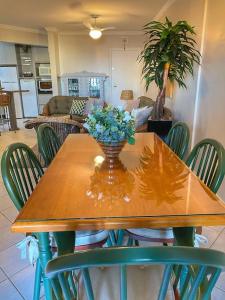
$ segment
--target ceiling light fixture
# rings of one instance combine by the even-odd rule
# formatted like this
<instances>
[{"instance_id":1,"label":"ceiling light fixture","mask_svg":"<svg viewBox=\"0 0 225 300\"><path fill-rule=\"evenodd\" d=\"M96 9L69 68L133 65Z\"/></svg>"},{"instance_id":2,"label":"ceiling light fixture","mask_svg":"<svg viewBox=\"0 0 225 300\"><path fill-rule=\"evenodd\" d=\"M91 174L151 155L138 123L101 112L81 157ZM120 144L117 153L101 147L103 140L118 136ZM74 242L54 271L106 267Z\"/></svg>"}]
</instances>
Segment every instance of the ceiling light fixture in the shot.
<instances>
[{"instance_id":1,"label":"ceiling light fixture","mask_svg":"<svg viewBox=\"0 0 225 300\"><path fill-rule=\"evenodd\" d=\"M102 35L102 31L96 28L94 28L90 30L89 33L90 37L94 39L99 39Z\"/></svg>"}]
</instances>

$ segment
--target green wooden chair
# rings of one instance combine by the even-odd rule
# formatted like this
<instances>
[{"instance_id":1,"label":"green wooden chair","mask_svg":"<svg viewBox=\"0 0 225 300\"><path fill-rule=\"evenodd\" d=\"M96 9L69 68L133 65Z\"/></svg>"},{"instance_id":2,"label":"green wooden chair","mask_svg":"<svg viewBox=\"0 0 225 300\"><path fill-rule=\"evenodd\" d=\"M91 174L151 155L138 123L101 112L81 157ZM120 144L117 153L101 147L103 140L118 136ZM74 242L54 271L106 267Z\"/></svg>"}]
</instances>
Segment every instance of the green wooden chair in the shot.
<instances>
[{"instance_id":1,"label":"green wooden chair","mask_svg":"<svg viewBox=\"0 0 225 300\"><path fill-rule=\"evenodd\" d=\"M76 270L81 270L82 274L87 272L88 268L106 266L104 267L120 266L120 300L127 300L127 279L126 266L131 265L163 265L164 269L157 299L161 300L165 300L169 287L172 285L175 296L175 299L192 300L205 300L210 299L211 294L220 274L225 268L225 253L214 250L185 247L165 247L161 247L119 248L97 249L59 257L50 261L47 266L46 273L51 280L53 288L58 300L67 300L76 299L68 281L68 274ZM88 300L95 300L90 277L84 281L85 288ZM149 299L154 299L149 290Z\"/></svg>"},{"instance_id":2,"label":"green wooden chair","mask_svg":"<svg viewBox=\"0 0 225 300\"><path fill-rule=\"evenodd\" d=\"M1 169L3 181L10 198L19 212L22 209L27 200L32 193L36 185L44 173L39 161L32 150L26 145L22 143L16 143L9 146L8 147L3 154L1 161ZM59 241L57 250L60 255L62 254L73 253L74 249L74 245L75 237L74 232L67 232L63 233L55 233L55 237ZM40 283L42 274L42 270L39 258L36 265L35 281L34 290L34 295L33 299L35 300L40 298ZM32 235L36 238L36 233Z\"/></svg>"},{"instance_id":3,"label":"green wooden chair","mask_svg":"<svg viewBox=\"0 0 225 300\"><path fill-rule=\"evenodd\" d=\"M204 139L197 144L193 149L187 159L186 163L191 169L200 179L202 181L216 194L223 180L225 173L225 151L223 146L218 141L211 139Z\"/></svg>"},{"instance_id":4,"label":"green wooden chair","mask_svg":"<svg viewBox=\"0 0 225 300\"><path fill-rule=\"evenodd\" d=\"M52 127L47 124L41 124L38 128L37 132L38 146L40 152L45 162L45 166L49 166L59 149L61 145L56 133ZM112 233L105 230L94 230L90 231L76 231L76 240L75 245L76 249L82 250L91 248L100 247L107 241L107 243L110 247L113 243L113 238ZM55 237L56 243L58 238L57 239L57 236ZM57 243L55 245L57 248ZM107 237L110 235L110 238Z\"/></svg>"},{"instance_id":5,"label":"green wooden chair","mask_svg":"<svg viewBox=\"0 0 225 300\"><path fill-rule=\"evenodd\" d=\"M49 166L58 151L61 146L60 140L53 128L50 125L46 124L42 124L38 127L37 132L38 148L40 153L44 160L46 168L48 166Z\"/></svg>"},{"instance_id":6,"label":"green wooden chair","mask_svg":"<svg viewBox=\"0 0 225 300\"><path fill-rule=\"evenodd\" d=\"M188 148L190 136L189 129L185 123L181 122L177 122L170 130L166 139L166 142L169 147L175 152L180 159L183 159L184 158Z\"/></svg>"},{"instance_id":7,"label":"green wooden chair","mask_svg":"<svg viewBox=\"0 0 225 300\"><path fill-rule=\"evenodd\" d=\"M8 147L3 154L1 162L1 169L3 181L7 191L16 208L20 211L33 191L36 185L44 173L39 161L31 149L27 145L20 143L16 143L9 146ZM57 232L53 233L56 243L52 243L52 250L57 252L60 255L74 252L74 248L79 249L93 248L101 246L108 240L108 231L103 230L101 231L77 231L75 240L75 231L65 232ZM34 293L34 300L39 299L40 289L40 280L42 272L40 261L37 259Z\"/></svg>"},{"instance_id":8,"label":"green wooden chair","mask_svg":"<svg viewBox=\"0 0 225 300\"><path fill-rule=\"evenodd\" d=\"M223 147L220 143L215 140L211 139L204 139L194 147L187 159L186 163L197 176L216 194L223 180L225 173L225 151ZM139 241L159 242L167 244L173 242L173 232L172 228L162 228L158 229L144 228L135 228L133 229L127 229L126 232L129 236L129 240L128 244L129 246L133 245L134 240L137 246ZM121 245L123 240L124 232L123 230L119 230L117 245ZM201 229L199 227L197 233L201 233Z\"/></svg>"}]
</instances>

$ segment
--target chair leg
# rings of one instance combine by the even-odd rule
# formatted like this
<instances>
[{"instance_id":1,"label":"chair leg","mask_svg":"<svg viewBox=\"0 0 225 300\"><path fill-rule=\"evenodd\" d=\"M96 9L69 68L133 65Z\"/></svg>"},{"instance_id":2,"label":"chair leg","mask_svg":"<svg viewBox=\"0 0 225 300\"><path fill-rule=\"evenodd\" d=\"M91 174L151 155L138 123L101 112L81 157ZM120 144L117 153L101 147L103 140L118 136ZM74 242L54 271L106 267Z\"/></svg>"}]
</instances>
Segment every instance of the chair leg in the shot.
<instances>
[{"instance_id":1,"label":"chair leg","mask_svg":"<svg viewBox=\"0 0 225 300\"><path fill-rule=\"evenodd\" d=\"M127 245L129 247L133 246L133 240L134 242L133 238L129 237Z\"/></svg>"},{"instance_id":2,"label":"chair leg","mask_svg":"<svg viewBox=\"0 0 225 300\"><path fill-rule=\"evenodd\" d=\"M52 286L49 278L46 276L45 271L46 266L49 260L50 261L52 258L52 254L50 249L49 238L49 233L45 232L42 232L37 234L39 242L39 257L41 265L43 272L43 277L42 275L44 286L45 292L45 296L46 300L51 300L53 299L52 295L53 289L52 291Z\"/></svg>"},{"instance_id":3,"label":"chair leg","mask_svg":"<svg viewBox=\"0 0 225 300\"><path fill-rule=\"evenodd\" d=\"M109 236L106 242L107 246L108 247L112 247L113 246L112 241L110 236Z\"/></svg>"},{"instance_id":4,"label":"chair leg","mask_svg":"<svg viewBox=\"0 0 225 300\"><path fill-rule=\"evenodd\" d=\"M112 244L114 247L116 244L116 239L114 230L110 230L109 232L109 236Z\"/></svg>"},{"instance_id":5,"label":"chair leg","mask_svg":"<svg viewBox=\"0 0 225 300\"><path fill-rule=\"evenodd\" d=\"M127 300L127 270L125 265L124 265L120 267L120 300Z\"/></svg>"},{"instance_id":6,"label":"chair leg","mask_svg":"<svg viewBox=\"0 0 225 300\"><path fill-rule=\"evenodd\" d=\"M87 295L87 299L90 300L94 300L94 296L92 287L90 277L89 272L90 271L86 268L82 270L82 274L84 283L85 289Z\"/></svg>"},{"instance_id":7,"label":"chair leg","mask_svg":"<svg viewBox=\"0 0 225 300\"><path fill-rule=\"evenodd\" d=\"M35 276L34 289L33 296L33 300L39 300L40 298L41 279L42 275L42 270L41 266L40 261L38 258L36 264Z\"/></svg>"}]
</instances>

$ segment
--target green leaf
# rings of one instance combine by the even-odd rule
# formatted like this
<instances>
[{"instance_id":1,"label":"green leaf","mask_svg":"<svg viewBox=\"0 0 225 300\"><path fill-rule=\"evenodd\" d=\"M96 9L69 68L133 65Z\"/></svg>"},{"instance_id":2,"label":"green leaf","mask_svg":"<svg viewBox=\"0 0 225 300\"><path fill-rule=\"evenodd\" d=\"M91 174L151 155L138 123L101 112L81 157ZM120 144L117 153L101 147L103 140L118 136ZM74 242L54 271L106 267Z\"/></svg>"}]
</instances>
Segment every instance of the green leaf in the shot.
<instances>
[{"instance_id":1,"label":"green leaf","mask_svg":"<svg viewBox=\"0 0 225 300\"><path fill-rule=\"evenodd\" d=\"M187 74L193 75L193 68L195 63L200 65L200 59L201 55L196 47L196 40L191 36L195 35L194 27L190 26L184 19L174 24L166 17L165 22L152 21L146 24L143 28L147 38L146 42L144 44L144 48L138 57L139 62L143 63L142 74L146 82L145 85L147 90L152 82L155 81L156 85L161 89L163 85L164 66L166 62L170 63L170 68L168 78L177 82L179 86L186 87L184 81Z\"/></svg>"},{"instance_id":2,"label":"green leaf","mask_svg":"<svg viewBox=\"0 0 225 300\"><path fill-rule=\"evenodd\" d=\"M135 138L133 137L129 137L128 139L128 143L132 145L136 144L135 143Z\"/></svg>"}]
</instances>

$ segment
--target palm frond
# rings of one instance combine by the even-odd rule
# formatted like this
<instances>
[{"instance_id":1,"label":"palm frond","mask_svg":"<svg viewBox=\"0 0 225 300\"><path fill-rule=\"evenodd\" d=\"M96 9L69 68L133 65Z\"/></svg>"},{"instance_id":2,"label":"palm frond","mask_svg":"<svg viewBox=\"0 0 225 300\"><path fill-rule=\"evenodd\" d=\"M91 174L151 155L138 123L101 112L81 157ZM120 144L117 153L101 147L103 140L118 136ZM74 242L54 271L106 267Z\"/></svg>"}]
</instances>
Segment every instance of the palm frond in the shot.
<instances>
[{"instance_id":1,"label":"palm frond","mask_svg":"<svg viewBox=\"0 0 225 300\"><path fill-rule=\"evenodd\" d=\"M138 57L138 61L143 63L142 75L146 82L146 89L148 89L153 80L159 88L162 88L163 82L163 70L166 63L170 63L168 78L173 81L177 82L179 86L186 88L185 82L185 77L189 74L193 76L194 64L200 64L200 53L196 47L196 42L192 35L196 35L194 27L190 26L184 19L174 24L166 17L165 22L151 21L143 26L144 31L147 38L143 49Z\"/></svg>"}]
</instances>

